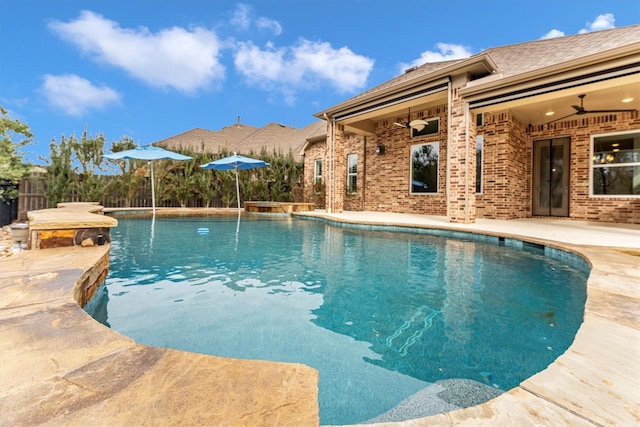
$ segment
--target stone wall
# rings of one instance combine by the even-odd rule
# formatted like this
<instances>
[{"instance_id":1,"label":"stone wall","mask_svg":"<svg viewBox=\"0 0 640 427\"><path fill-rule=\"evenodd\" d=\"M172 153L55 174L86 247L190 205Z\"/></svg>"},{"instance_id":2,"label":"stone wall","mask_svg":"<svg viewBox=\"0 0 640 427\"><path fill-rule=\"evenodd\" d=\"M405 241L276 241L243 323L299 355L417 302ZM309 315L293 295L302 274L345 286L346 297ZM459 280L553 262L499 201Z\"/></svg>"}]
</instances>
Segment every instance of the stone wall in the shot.
<instances>
[{"instance_id":1,"label":"stone wall","mask_svg":"<svg viewBox=\"0 0 640 427\"><path fill-rule=\"evenodd\" d=\"M97 291L104 282L109 272L109 264L110 260L109 255L109 245L102 256L99 260L91 269L86 270L80 280L75 284L74 293L74 298L79 305L83 307L91 300Z\"/></svg>"},{"instance_id":2,"label":"stone wall","mask_svg":"<svg viewBox=\"0 0 640 427\"><path fill-rule=\"evenodd\" d=\"M32 249L46 249L59 247L78 246L86 247L104 244L110 242L110 229L105 227L100 227L96 228L67 229L47 230L31 230L30 243Z\"/></svg>"},{"instance_id":3,"label":"stone wall","mask_svg":"<svg viewBox=\"0 0 640 427\"><path fill-rule=\"evenodd\" d=\"M57 208L32 211L28 212L29 224L29 249L47 249L61 247L79 246L86 247L105 244L110 242L110 228L117 226L117 220L103 214L104 208L96 203L60 203Z\"/></svg>"}]
</instances>

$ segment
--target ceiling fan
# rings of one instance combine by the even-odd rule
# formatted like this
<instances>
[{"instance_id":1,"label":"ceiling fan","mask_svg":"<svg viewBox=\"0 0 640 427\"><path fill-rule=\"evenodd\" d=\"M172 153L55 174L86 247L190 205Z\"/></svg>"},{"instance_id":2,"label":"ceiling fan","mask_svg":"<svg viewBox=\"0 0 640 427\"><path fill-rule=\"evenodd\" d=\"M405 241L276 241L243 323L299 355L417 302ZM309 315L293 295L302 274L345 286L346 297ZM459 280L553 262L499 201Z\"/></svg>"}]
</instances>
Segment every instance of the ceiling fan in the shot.
<instances>
[{"instance_id":1,"label":"ceiling fan","mask_svg":"<svg viewBox=\"0 0 640 427\"><path fill-rule=\"evenodd\" d=\"M608 113L629 112L633 112L637 110L633 109L622 109L600 110L586 110L584 107L583 102L586 95L582 94L577 96L580 98L580 105L571 105L575 112L566 116L556 119L546 123L547 124L563 120L574 115L582 115L592 113Z\"/></svg>"},{"instance_id":2,"label":"ceiling fan","mask_svg":"<svg viewBox=\"0 0 640 427\"><path fill-rule=\"evenodd\" d=\"M422 120L423 119L410 120L411 115L410 112L410 107L409 109L407 121L406 123L401 123L395 122L394 125L399 127L417 129L415 130L419 132L421 131L429 124L428 121Z\"/></svg>"}]
</instances>

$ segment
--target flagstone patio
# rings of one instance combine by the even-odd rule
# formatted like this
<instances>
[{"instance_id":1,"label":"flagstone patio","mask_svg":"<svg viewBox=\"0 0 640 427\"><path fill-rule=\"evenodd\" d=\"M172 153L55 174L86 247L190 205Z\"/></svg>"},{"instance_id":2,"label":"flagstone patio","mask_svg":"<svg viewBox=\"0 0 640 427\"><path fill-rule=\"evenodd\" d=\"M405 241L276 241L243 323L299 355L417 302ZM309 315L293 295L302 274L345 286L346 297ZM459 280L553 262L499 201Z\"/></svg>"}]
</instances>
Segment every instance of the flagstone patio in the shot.
<instances>
[{"instance_id":1,"label":"flagstone patio","mask_svg":"<svg viewBox=\"0 0 640 427\"><path fill-rule=\"evenodd\" d=\"M318 426L317 371L303 365L222 358L141 345L101 325L86 314L77 303L76 288L95 276L108 260L109 245L88 247L70 247L16 252L0 261L0 426L36 425L141 425ZM440 228L501 236L530 241L580 254L591 264L584 321L571 347L545 370L524 381L520 386L480 405L431 417L377 425L400 427L429 426L496 426L551 425L555 426L640 425L640 226L635 226L538 219L503 221L479 220L474 224L449 224L445 218L368 212L328 213L317 211L294 214L319 216L329 221Z\"/></svg>"}]
</instances>

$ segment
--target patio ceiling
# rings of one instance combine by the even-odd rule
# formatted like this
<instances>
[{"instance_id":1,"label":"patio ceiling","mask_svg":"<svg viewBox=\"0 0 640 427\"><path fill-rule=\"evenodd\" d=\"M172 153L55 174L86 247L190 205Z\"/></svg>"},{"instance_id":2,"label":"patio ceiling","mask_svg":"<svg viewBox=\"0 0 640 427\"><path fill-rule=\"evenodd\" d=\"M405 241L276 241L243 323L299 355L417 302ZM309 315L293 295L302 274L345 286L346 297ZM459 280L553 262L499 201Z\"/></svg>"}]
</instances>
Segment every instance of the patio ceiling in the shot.
<instances>
[{"instance_id":1,"label":"patio ceiling","mask_svg":"<svg viewBox=\"0 0 640 427\"><path fill-rule=\"evenodd\" d=\"M445 89L436 93L415 99L395 103L387 105L344 119L339 122L345 126L345 130L361 134L370 135L375 134L376 123L381 121L402 122L406 121L409 108L413 112L418 112L423 111L429 108L446 105L448 101L448 93Z\"/></svg>"},{"instance_id":2,"label":"patio ceiling","mask_svg":"<svg viewBox=\"0 0 640 427\"><path fill-rule=\"evenodd\" d=\"M571 106L581 104L578 95L584 94L584 109L589 110L640 109L640 77L636 74L613 79L564 89L514 100L474 109L474 113L482 113L508 110L512 112L526 124L537 125L542 124L568 116L576 112ZM629 102L622 102L631 98L634 99ZM547 115L548 112L553 112L553 115Z\"/></svg>"},{"instance_id":3,"label":"patio ceiling","mask_svg":"<svg viewBox=\"0 0 640 427\"><path fill-rule=\"evenodd\" d=\"M527 125L539 125L568 116L576 112L571 105L581 105L578 95L585 94L584 103L584 109L589 110L640 109L640 84L638 73L610 80L602 81L530 96L472 109L473 114L502 111L510 111ZM368 135L374 135L376 123L385 120L393 122L406 120L409 108L414 112L424 111L429 108L447 104L447 90L419 98L379 107L338 121L345 126L346 131ZM629 102L623 102L623 99L634 98ZM554 115L546 115L551 111Z\"/></svg>"}]
</instances>

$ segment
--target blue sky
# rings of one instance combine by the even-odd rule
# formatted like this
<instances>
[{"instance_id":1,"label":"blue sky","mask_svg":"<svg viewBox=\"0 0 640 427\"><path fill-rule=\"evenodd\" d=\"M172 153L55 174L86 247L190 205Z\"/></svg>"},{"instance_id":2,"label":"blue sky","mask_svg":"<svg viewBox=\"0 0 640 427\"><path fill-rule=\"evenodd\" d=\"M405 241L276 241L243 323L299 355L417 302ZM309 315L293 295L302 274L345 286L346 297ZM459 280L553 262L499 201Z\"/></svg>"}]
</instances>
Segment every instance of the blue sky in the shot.
<instances>
[{"instance_id":1,"label":"blue sky","mask_svg":"<svg viewBox=\"0 0 640 427\"><path fill-rule=\"evenodd\" d=\"M142 146L195 128L217 130L235 123L239 115L242 123L259 127L275 122L300 128L316 120L312 115L396 76L408 67L426 62L467 57L487 48L640 23L640 3L636 0L528 0L510 1L338 0L258 0L243 2L192 0L0 0L0 103L11 117L29 124L35 141L25 149L27 159L40 163L39 156L48 156L50 140L74 134L80 136L86 127L90 134L104 133L109 151L111 141L129 136Z\"/></svg>"}]
</instances>

